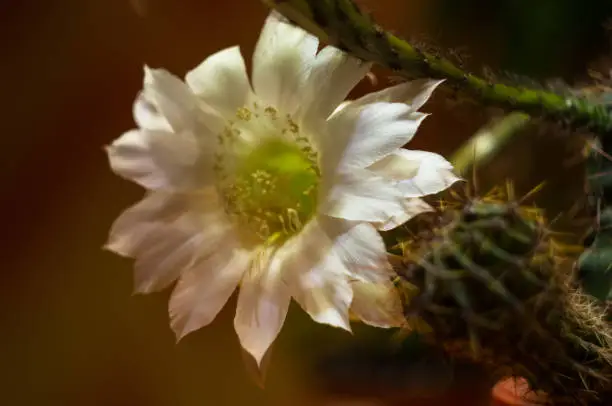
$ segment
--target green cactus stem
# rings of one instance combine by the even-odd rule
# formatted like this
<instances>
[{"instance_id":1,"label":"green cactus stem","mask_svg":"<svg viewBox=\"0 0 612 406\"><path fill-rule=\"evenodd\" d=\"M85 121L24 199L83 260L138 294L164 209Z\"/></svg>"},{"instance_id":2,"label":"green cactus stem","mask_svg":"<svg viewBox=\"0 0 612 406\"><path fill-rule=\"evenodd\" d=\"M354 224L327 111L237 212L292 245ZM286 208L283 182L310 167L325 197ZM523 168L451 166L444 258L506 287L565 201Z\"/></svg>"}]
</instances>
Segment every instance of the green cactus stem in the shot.
<instances>
[{"instance_id":1,"label":"green cactus stem","mask_svg":"<svg viewBox=\"0 0 612 406\"><path fill-rule=\"evenodd\" d=\"M592 140L592 144L588 149L586 170L588 195L591 210L596 220L585 241L586 251L582 254L577 263L580 274L580 278L586 291L602 301L612 301L612 208L609 204L612 200L612 143L609 138L597 137Z\"/></svg>"},{"instance_id":2,"label":"green cactus stem","mask_svg":"<svg viewBox=\"0 0 612 406\"><path fill-rule=\"evenodd\" d=\"M512 198L506 198L498 192L455 205L441 204L437 212L422 216L414 225L414 238L406 242L404 260L397 270L401 280L398 284L407 297L405 311L408 322L420 319L429 325L432 341L455 358L468 358L489 369L495 377L518 376L528 379L531 389L545 392L552 405L604 405L612 396L612 327L605 319L605 309L590 296L583 293L576 285L571 261L552 238L542 211L533 207L523 207Z\"/></svg>"},{"instance_id":3,"label":"green cactus stem","mask_svg":"<svg viewBox=\"0 0 612 406\"><path fill-rule=\"evenodd\" d=\"M466 72L447 59L433 53L424 51L379 27L370 16L362 12L352 0L262 0L265 4L277 10L291 21L317 36L323 41L336 46L363 60L374 62L398 72L408 78L420 78L424 77L446 79L449 84L458 90L489 106L498 106L512 111L517 110L534 116L558 120L579 127L583 126L602 134L612 131L612 117L607 106L574 96L562 95L549 91L499 83L493 83L479 76Z\"/></svg>"}]
</instances>

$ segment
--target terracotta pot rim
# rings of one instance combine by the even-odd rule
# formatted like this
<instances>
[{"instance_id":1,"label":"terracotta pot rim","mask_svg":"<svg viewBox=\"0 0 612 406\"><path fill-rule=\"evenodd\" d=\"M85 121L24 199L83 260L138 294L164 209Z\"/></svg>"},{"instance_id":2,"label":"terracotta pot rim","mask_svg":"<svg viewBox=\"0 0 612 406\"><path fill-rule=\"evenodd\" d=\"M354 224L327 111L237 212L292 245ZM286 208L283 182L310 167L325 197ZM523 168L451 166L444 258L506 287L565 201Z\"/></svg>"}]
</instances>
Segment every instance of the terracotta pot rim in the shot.
<instances>
[{"instance_id":1,"label":"terracotta pot rim","mask_svg":"<svg viewBox=\"0 0 612 406\"><path fill-rule=\"evenodd\" d=\"M495 403L493 404L500 406L508 406L512 405L517 406L541 406L547 404L545 396L541 393L531 391L527 382L524 378L516 377L507 377L497 382L492 390L492 397Z\"/></svg>"}]
</instances>

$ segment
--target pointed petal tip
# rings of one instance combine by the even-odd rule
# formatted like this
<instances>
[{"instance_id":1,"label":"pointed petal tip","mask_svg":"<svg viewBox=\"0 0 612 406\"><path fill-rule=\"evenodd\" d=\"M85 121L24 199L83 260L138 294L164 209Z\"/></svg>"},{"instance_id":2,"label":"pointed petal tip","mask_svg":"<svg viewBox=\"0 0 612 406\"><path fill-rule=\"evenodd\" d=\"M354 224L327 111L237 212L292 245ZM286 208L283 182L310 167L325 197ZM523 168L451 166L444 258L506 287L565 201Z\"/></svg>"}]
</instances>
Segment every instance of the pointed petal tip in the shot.
<instances>
[{"instance_id":1,"label":"pointed petal tip","mask_svg":"<svg viewBox=\"0 0 612 406\"><path fill-rule=\"evenodd\" d=\"M143 71L146 77L148 75L153 75L157 72L158 72L163 69L158 68L154 68L147 64L144 64L143 67Z\"/></svg>"},{"instance_id":2,"label":"pointed petal tip","mask_svg":"<svg viewBox=\"0 0 612 406\"><path fill-rule=\"evenodd\" d=\"M174 314L171 309L169 309L170 327L173 332L175 336L175 343L178 344L182 340L188 335L197 330L204 326L197 326L185 321L181 319L177 319L177 314Z\"/></svg>"},{"instance_id":3,"label":"pointed petal tip","mask_svg":"<svg viewBox=\"0 0 612 406\"><path fill-rule=\"evenodd\" d=\"M243 358L250 373L255 371L259 374L263 373L266 366L272 344L266 348L261 347L257 348L254 347L250 348L245 347L241 341L240 343L241 349L242 355L243 353Z\"/></svg>"},{"instance_id":4,"label":"pointed petal tip","mask_svg":"<svg viewBox=\"0 0 612 406\"><path fill-rule=\"evenodd\" d=\"M175 334L175 340L174 338L175 344L176 345L178 345L185 336L186 335L181 335Z\"/></svg>"},{"instance_id":5,"label":"pointed petal tip","mask_svg":"<svg viewBox=\"0 0 612 406\"><path fill-rule=\"evenodd\" d=\"M269 11L268 18L282 19L286 19L285 18L277 9L273 8Z\"/></svg>"},{"instance_id":6,"label":"pointed petal tip","mask_svg":"<svg viewBox=\"0 0 612 406\"><path fill-rule=\"evenodd\" d=\"M260 359L258 359L245 348L241 346L240 351L247 374L260 389L265 389L266 381L274 346L274 342Z\"/></svg>"},{"instance_id":7,"label":"pointed petal tip","mask_svg":"<svg viewBox=\"0 0 612 406\"><path fill-rule=\"evenodd\" d=\"M146 294L140 291L135 288L134 288L130 296L133 298L134 297L140 296L144 296Z\"/></svg>"},{"instance_id":8,"label":"pointed petal tip","mask_svg":"<svg viewBox=\"0 0 612 406\"><path fill-rule=\"evenodd\" d=\"M112 154L113 154L114 150L116 147L115 145L117 141L119 138L116 139L112 141L114 142L102 146L102 150L106 153L109 159L110 159Z\"/></svg>"},{"instance_id":9,"label":"pointed petal tip","mask_svg":"<svg viewBox=\"0 0 612 406\"><path fill-rule=\"evenodd\" d=\"M397 290L389 280L386 284L380 284L357 282L353 284L354 297L351 308L352 312L364 323L376 327L385 329L399 327L405 322L403 306Z\"/></svg>"},{"instance_id":10,"label":"pointed petal tip","mask_svg":"<svg viewBox=\"0 0 612 406\"><path fill-rule=\"evenodd\" d=\"M139 284L135 283L134 286L132 293L132 296L140 296L147 295L152 293L156 290L154 289L153 289L151 285Z\"/></svg>"},{"instance_id":11,"label":"pointed petal tip","mask_svg":"<svg viewBox=\"0 0 612 406\"><path fill-rule=\"evenodd\" d=\"M174 326L171 326L173 330L175 337L175 344L177 344L184 339L184 338L195 330L191 329L176 330Z\"/></svg>"},{"instance_id":12,"label":"pointed petal tip","mask_svg":"<svg viewBox=\"0 0 612 406\"><path fill-rule=\"evenodd\" d=\"M127 251L122 249L121 244L117 241L113 239L110 239L100 247L102 251L106 251L125 258L131 258L131 257Z\"/></svg>"},{"instance_id":13,"label":"pointed petal tip","mask_svg":"<svg viewBox=\"0 0 612 406\"><path fill-rule=\"evenodd\" d=\"M262 366L262 363L265 356L265 352L264 354L252 354L253 357L258 368L261 370Z\"/></svg>"},{"instance_id":14,"label":"pointed petal tip","mask_svg":"<svg viewBox=\"0 0 612 406\"><path fill-rule=\"evenodd\" d=\"M325 324L334 327L342 329L352 334L352 327L351 327L348 314L344 315L335 309L329 309L317 315L311 315L314 321L321 324Z\"/></svg>"},{"instance_id":15,"label":"pointed petal tip","mask_svg":"<svg viewBox=\"0 0 612 406\"><path fill-rule=\"evenodd\" d=\"M406 82L408 83L419 84L423 84L421 94L426 95L428 99L439 86L447 80L444 78L442 79L424 78L422 79L416 79L412 81Z\"/></svg>"},{"instance_id":16,"label":"pointed petal tip","mask_svg":"<svg viewBox=\"0 0 612 406\"><path fill-rule=\"evenodd\" d=\"M162 75L169 72L162 68L153 68L148 65L144 65L143 69L144 75L143 81L145 85L150 85L154 83L155 81L160 79L160 75Z\"/></svg>"},{"instance_id":17,"label":"pointed petal tip","mask_svg":"<svg viewBox=\"0 0 612 406\"><path fill-rule=\"evenodd\" d=\"M198 65L186 73L184 80L187 85L203 104L209 108L213 107L219 113L228 117L233 115L237 109L247 104L248 100L253 97L253 91L250 83L244 58L239 45L235 45L220 50L208 56Z\"/></svg>"},{"instance_id":18,"label":"pointed petal tip","mask_svg":"<svg viewBox=\"0 0 612 406\"><path fill-rule=\"evenodd\" d=\"M151 82L153 74L153 69L146 65L147 64L143 65L143 81L145 84Z\"/></svg>"}]
</instances>

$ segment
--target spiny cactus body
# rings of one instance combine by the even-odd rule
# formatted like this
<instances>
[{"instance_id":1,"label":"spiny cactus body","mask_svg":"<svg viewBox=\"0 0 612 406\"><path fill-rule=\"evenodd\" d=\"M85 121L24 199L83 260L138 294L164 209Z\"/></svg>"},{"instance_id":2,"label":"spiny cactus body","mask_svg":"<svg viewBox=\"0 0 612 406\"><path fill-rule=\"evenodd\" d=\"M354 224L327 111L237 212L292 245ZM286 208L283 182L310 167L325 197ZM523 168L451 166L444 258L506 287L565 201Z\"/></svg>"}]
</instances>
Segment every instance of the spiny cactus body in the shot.
<instances>
[{"instance_id":1,"label":"spiny cactus body","mask_svg":"<svg viewBox=\"0 0 612 406\"><path fill-rule=\"evenodd\" d=\"M429 235L417 232L414 242L406 245L403 263L398 272L403 282L399 284L410 299L406 304L406 319L421 318L431 327L433 337L452 357L468 357L491 369L497 377L518 376L526 378L533 390L546 392L549 403L556 405L599 405L612 398L612 330L605 320L605 311L589 296L583 294L576 288L571 263L562 257L540 210L521 206L511 199L489 195L481 199L473 199L457 207L441 207L434 213L421 219L421 229L429 229Z\"/></svg>"},{"instance_id":2,"label":"spiny cactus body","mask_svg":"<svg viewBox=\"0 0 612 406\"><path fill-rule=\"evenodd\" d=\"M581 256L578 262L580 277L586 291L603 302L612 301L612 207L609 203L612 199L612 141L608 138L595 137L589 146L586 163L587 187L589 194L589 205L595 221L588 238L584 242L587 249Z\"/></svg>"}]
</instances>

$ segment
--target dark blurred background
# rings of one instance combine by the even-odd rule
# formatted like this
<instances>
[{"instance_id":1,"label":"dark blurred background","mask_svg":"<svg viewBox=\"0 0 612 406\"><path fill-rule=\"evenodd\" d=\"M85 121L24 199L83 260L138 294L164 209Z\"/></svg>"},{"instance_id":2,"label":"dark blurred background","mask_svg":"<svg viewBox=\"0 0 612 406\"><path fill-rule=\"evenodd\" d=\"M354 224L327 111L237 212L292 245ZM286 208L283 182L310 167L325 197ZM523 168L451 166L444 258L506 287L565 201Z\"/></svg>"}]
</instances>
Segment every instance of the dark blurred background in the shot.
<instances>
[{"instance_id":1,"label":"dark blurred background","mask_svg":"<svg viewBox=\"0 0 612 406\"><path fill-rule=\"evenodd\" d=\"M0 167L2 191L0 206L5 217L0 248L0 404L43 406L151 406L347 404L451 404L432 394L447 390L458 406L460 388L478 384L453 379L452 370L435 366L441 363L437 354L411 354L408 346L390 348L389 334L358 326L354 336L313 323L294 305L275 349L265 391L258 389L245 370L232 324L234 298L211 326L192 334L177 345L167 323L167 292L148 296L132 296L132 263L101 250L111 223L120 212L142 196L142 190L110 173L103 147L132 126L131 105L141 85L143 64L166 68L181 76L212 52L239 43L248 61L267 11L258 0L0 0L0 68L2 129ZM507 81L506 71L535 78L541 82L560 77L570 84L587 79L587 68L597 61L605 71L610 41L604 25L612 14L612 2L605 0L359 0L384 27L461 62L466 69L482 72L483 65ZM548 184L535 200L553 216L565 212L581 198L582 176L571 134L559 135L553 127L529 131L479 174L484 188L513 178L520 194L546 179ZM447 156L496 114L472 105L453 104L437 97L425 109L434 113L410 147L436 151ZM362 83L353 96L390 84L392 73L377 69L379 84ZM422 403L402 400L413 396L425 397ZM567 225L578 220L567 217Z\"/></svg>"}]
</instances>

